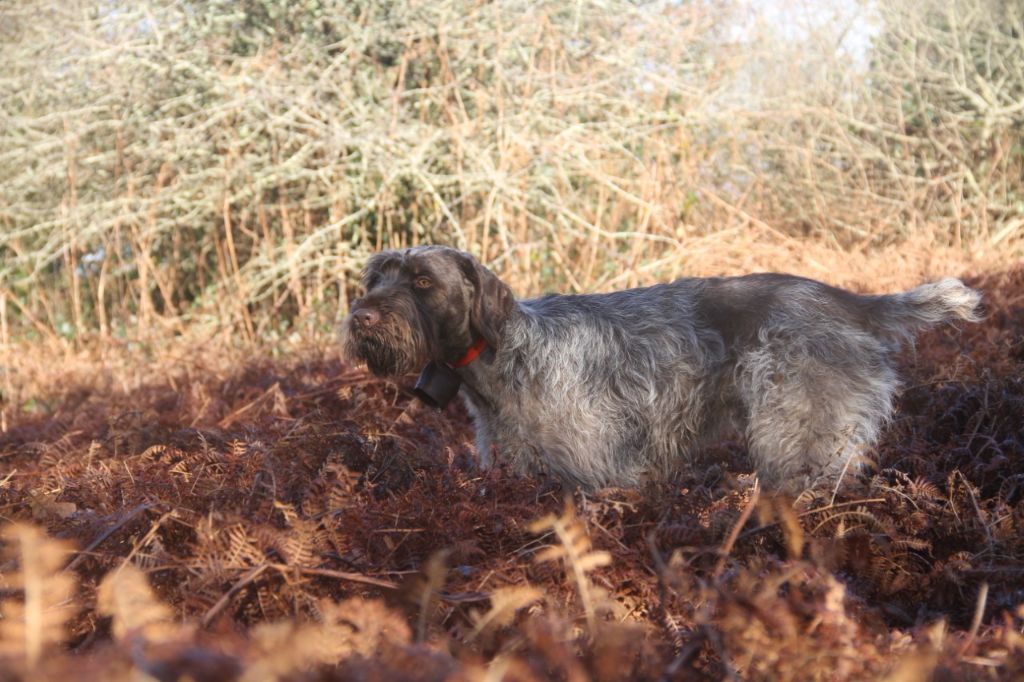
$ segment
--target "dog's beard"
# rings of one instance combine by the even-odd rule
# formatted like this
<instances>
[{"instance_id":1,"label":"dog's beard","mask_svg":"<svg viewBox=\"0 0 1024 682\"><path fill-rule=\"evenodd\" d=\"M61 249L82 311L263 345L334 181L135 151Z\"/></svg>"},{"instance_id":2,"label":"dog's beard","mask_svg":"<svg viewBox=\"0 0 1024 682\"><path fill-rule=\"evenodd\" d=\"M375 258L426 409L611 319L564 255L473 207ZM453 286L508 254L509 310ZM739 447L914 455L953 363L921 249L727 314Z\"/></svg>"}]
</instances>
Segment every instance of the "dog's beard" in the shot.
<instances>
[{"instance_id":1,"label":"dog's beard","mask_svg":"<svg viewBox=\"0 0 1024 682\"><path fill-rule=\"evenodd\" d=\"M400 326L387 325L369 332L360 330L347 321L343 328L343 347L345 355L351 360L365 362L370 371L376 376L400 376L417 370L427 362L427 354L424 350L425 345L412 328L401 329Z\"/></svg>"},{"instance_id":2,"label":"dog's beard","mask_svg":"<svg viewBox=\"0 0 1024 682\"><path fill-rule=\"evenodd\" d=\"M418 364L425 364L417 361L417 355L408 353L405 349L394 347L373 337L362 341L358 347L359 358L363 360L374 375L381 376L400 376L414 371Z\"/></svg>"}]
</instances>

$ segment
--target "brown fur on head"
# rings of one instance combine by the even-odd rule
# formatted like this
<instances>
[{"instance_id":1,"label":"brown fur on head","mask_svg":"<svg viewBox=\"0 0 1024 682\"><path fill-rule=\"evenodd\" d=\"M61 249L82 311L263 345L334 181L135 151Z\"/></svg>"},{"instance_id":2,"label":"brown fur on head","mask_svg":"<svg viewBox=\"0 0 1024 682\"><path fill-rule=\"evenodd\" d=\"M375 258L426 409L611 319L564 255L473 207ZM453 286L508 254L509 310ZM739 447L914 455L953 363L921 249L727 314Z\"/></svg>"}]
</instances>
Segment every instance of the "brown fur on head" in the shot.
<instances>
[{"instance_id":1,"label":"brown fur on head","mask_svg":"<svg viewBox=\"0 0 1024 682\"><path fill-rule=\"evenodd\" d=\"M376 253L368 260L361 277L365 294L355 301L342 327L344 353L352 361L364 361L373 373L380 376L396 376L417 370L429 360L451 363L458 359L481 336L493 350L500 346L503 326L516 304L509 288L470 255L451 248L439 246L424 246Z\"/></svg>"}]
</instances>

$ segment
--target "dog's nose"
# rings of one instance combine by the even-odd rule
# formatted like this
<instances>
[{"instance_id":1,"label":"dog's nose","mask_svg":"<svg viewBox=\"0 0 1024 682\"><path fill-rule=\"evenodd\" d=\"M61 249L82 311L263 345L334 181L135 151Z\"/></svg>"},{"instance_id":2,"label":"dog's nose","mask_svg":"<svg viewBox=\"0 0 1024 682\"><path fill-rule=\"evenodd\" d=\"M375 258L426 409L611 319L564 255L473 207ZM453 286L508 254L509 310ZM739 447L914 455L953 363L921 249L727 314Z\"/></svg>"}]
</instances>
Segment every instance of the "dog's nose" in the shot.
<instances>
[{"instance_id":1,"label":"dog's nose","mask_svg":"<svg viewBox=\"0 0 1024 682\"><path fill-rule=\"evenodd\" d=\"M366 328L370 328L376 325L380 320L380 314L376 311L370 308L358 308L351 313L354 321L359 327Z\"/></svg>"}]
</instances>

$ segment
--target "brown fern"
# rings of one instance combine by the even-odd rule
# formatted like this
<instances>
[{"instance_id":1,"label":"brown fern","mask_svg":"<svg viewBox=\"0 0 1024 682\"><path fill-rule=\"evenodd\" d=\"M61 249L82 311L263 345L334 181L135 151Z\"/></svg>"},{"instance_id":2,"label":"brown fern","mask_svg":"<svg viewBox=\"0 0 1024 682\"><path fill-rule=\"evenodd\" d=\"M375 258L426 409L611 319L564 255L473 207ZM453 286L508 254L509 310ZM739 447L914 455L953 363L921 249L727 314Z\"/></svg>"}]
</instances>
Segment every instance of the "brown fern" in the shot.
<instances>
[{"instance_id":1,"label":"brown fern","mask_svg":"<svg viewBox=\"0 0 1024 682\"><path fill-rule=\"evenodd\" d=\"M128 563L109 572L104 578L97 591L97 612L101 615L112 617L112 629L116 640L124 642L136 636L149 643L160 643L174 639L179 635L180 629L174 622L174 614L170 608L157 599L144 573L132 564Z\"/></svg>"},{"instance_id":2,"label":"brown fern","mask_svg":"<svg viewBox=\"0 0 1024 682\"><path fill-rule=\"evenodd\" d=\"M21 599L7 599L0 603L0 656L22 663L29 671L36 668L46 648L64 640L66 636L65 624L76 610L73 601L75 579L63 570L71 543L50 539L39 529L31 525L16 523L5 527L1 536L5 545L2 557L17 569L7 575L8 585Z\"/></svg>"},{"instance_id":3,"label":"brown fern","mask_svg":"<svg viewBox=\"0 0 1024 682\"><path fill-rule=\"evenodd\" d=\"M496 589L489 596L491 607L485 612L474 610L470 612L470 617L473 627L466 637L466 642L471 642L481 635L491 632L495 629L510 623L518 611L542 598L543 592L535 587L527 585L520 586L508 586Z\"/></svg>"},{"instance_id":4,"label":"brown fern","mask_svg":"<svg viewBox=\"0 0 1024 682\"><path fill-rule=\"evenodd\" d=\"M578 518L571 500L567 498L561 515L550 514L530 524L529 530L534 533L553 532L559 544L546 546L535 554L534 561L540 563L557 560L563 560L567 572L571 575L584 611L588 627L588 631L592 633L596 631L596 608L597 602L588 572L611 563L611 556L607 551L593 549L584 521Z\"/></svg>"}]
</instances>

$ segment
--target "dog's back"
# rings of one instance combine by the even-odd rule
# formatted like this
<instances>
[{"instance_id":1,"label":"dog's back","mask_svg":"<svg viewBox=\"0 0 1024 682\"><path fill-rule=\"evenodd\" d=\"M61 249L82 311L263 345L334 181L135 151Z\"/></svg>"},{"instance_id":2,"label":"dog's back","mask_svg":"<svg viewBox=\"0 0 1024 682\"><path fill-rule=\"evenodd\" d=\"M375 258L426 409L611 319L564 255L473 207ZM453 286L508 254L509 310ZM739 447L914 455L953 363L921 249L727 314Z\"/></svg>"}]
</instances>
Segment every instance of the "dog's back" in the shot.
<instances>
[{"instance_id":1,"label":"dog's back","mask_svg":"<svg viewBox=\"0 0 1024 682\"><path fill-rule=\"evenodd\" d=\"M974 322L980 320L980 293L967 287L959 279L949 278L923 285L902 293L879 295L861 295L807 278L775 273L761 273L735 277L704 279L698 299L698 309L702 317L730 342L748 342L756 337L770 315L784 315L809 321L823 319L869 331L886 339L901 341L909 340L915 332L934 325L959 319Z\"/></svg>"}]
</instances>

